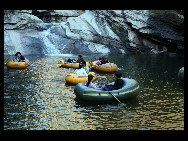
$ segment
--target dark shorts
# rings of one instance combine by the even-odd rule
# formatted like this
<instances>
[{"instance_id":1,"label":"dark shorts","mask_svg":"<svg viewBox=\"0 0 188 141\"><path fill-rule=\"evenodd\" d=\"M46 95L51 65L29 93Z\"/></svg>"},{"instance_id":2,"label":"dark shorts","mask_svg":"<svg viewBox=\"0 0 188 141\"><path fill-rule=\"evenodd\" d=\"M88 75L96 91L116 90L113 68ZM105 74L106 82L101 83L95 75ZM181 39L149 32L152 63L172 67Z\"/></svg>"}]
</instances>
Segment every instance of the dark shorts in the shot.
<instances>
[{"instance_id":1,"label":"dark shorts","mask_svg":"<svg viewBox=\"0 0 188 141\"><path fill-rule=\"evenodd\" d=\"M105 85L104 90L105 91L110 91L115 90L114 86L112 85Z\"/></svg>"}]
</instances>

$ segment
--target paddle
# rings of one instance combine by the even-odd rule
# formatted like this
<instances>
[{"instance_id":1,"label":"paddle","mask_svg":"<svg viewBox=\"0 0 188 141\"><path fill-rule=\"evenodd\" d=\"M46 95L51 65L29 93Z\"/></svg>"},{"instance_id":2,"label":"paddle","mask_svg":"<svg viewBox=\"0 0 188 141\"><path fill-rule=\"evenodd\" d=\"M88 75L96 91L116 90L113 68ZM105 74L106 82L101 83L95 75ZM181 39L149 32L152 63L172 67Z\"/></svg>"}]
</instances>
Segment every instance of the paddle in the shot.
<instances>
[{"instance_id":1,"label":"paddle","mask_svg":"<svg viewBox=\"0 0 188 141\"><path fill-rule=\"evenodd\" d=\"M109 94L110 94L120 103L121 103L118 98L114 96L110 91Z\"/></svg>"}]
</instances>

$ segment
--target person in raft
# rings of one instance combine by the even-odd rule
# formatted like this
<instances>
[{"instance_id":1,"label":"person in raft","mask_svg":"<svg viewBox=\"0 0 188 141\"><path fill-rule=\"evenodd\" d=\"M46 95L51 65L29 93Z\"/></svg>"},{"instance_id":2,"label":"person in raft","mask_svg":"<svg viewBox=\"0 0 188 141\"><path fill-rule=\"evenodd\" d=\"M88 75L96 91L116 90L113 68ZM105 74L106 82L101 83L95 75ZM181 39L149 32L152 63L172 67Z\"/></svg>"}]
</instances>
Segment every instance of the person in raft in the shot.
<instances>
[{"instance_id":1,"label":"person in raft","mask_svg":"<svg viewBox=\"0 0 188 141\"><path fill-rule=\"evenodd\" d=\"M93 83L92 80L94 76L90 74L89 76L88 74L88 80L85 84L85 86L98 90L102 90L103 89L102 86L97 85L97 83Z\"/></svg>"},{"instance_id":2,"label":"person in raft","mask_svg":"<svg viewBox=\"0 0 188 141\"><path fill-rule=\"evenodd\" d=\"M78 58L77 63L79 63L79 68L82 68L83 64L84 62L85 64L85 60L84 60L82 55L78 55Z\"/></svg>"},{"instance_id":3,"label":"person in raft","mask_svg":"<svg viewBox=\"0 0 188 141\"><path fill-rule=\"evenodd\" d=\"M115 73L116 79L114 85L105 85L103 89L106 91L108 91L117 90L122 88L124 84L124 81L122 79L122 73L120 71L116 71Z\"/></svg>"},{"instance_id":4,"label":"person in raft","mask_svg":"<svg viewBox=\"0 0 188 141\"><path fill-rule=\"evenodd\" d=\"M108 85L102 86L92 83L93 75L88 75L88 80L85 85L88 87L93 88L99 90L109 91L121 89L123 87L124 83L124 81L122 79L122 73L120 71L116 71L115 76L116 74L116 79L114 85Z\"/></svg>"},{"instance_id":5,"label":"person in raft","mask_svg":"<svg viewBox=\"0 0 188 141\"><path fill-rule=\"evenodd\" d=\"M69 63L73 63L78 62L76 60L72 59L69 58L69 60L68 58L66 62Z\"/></svg>"},{"instance_id":6,"label":"person in raft","mask_svg":"<svg viewBox=\"0 0 188 141\"><path fill-rule=\"evenodd\" d=\"M100 57L97 61L96 63L97 65L101 65L102 57Z\"/></svg>"},{"instance_id":7,"label":"person in raft","mask_svg":"<svg viewBox=\"0 0 188 141\"><path fill-rule=\"evenodd\" d=\"M90 67L86 66L86 62L85 61L81 62L83 63L82 67L80 69L76 69L74 73L74 74L81 75L88 76L89 72L89 68Z\"/></svg>"},{"instance_id":8,"label":"person in raft","mask_svg":"<svg viewBox=\"0 0 188 141\"><path fill-rule=\"evenodd\" d=\"M78 55L78 60L77 61L74 59L69 59L71 58L66 59L66 62L69 63L77 63L75 62L80 63L80 69L82 65L82 63L84 60L82 56L83 55Z\"/></svg>"},{"instance_id":9,"label":"person in raft","mask_svg":"<svg viewBox=\"0 0 188 141\"><path fill-rule=\"evenodd\" d=\"M83 67L88 75L89 75L89 71L90 69L87 65L86 67L86 62L84 60L82 67L82 69Z\"/></svg>"},{"instance_id":10,"label":"person in raft","mask_svg":"<svg viewBox=\"0 0 188 141\"><path fill-rule=\"evenodd\" d=\"M100 63L101 62L100 66L101 65L104 64L109 63L107 59L106 59L104 55L101 59Z\"/></svg>"},{"instance_id":11,"label":"person in raft","mask_svg":"<svg viewBox=\"0 0 188 141\"><path fill-rule=\"evenodd\" d=\"M26 60L24 56L20 54L22 53L18 52L15 54L15 58L14 61L17 62L25 62Z\"/></svg>"}]
</instances>

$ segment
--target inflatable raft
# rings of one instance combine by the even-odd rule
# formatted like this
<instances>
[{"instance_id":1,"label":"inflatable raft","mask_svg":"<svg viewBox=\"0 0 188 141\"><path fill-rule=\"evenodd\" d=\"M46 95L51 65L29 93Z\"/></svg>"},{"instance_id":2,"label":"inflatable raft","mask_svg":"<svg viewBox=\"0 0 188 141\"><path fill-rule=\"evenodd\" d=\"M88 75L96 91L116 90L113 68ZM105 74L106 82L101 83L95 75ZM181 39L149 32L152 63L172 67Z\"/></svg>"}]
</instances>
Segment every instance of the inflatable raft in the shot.
<instances>
[{"instance_id":1,"label":"inflatable raft","mask_svg":"<svg viewBox=\"0 0 188 141\"><path fill-rule=\"evenodd\" d=\"M70 74L65 77L66 83L67 83L75 85L79 83L86 83L88 80L88 76L79 75L75 74ZM89 74L93 74L94 76L92 80L93 81L95 81L97 78L97 74L93 72L89 72Z\"/></svg>"},{"instance_id":2,"label":"inflatable raft","mask_svg":"<svg viewBox=\"0 0 188 141\"><path fill-rule=\"evenodd\" d=\"M97 61L93 61L95 62L92 62L92 68L95 70L102 72L115 72L118 68L116 64L112 63L108 63L100 65L96 64Z\"/></svg>"},{"instance_id":3,"label":"inflatable raft","mask_svg":"<svg viewBox=\"0 0 188 141\"><path fill-rule=\"evenodd\" d=\"M89 101L108 101L115 100L115 99L112 95L112 94L117 98L120 100L125 99L132 98L136 97L139 93L139 86L137 81L133 79L123 78L124 82L125 82L123 87L122 88L118 90L108 91L98 90L84 86L84 84L82 83L77 84L74 89L75 94L78 98Z\"/></svg>"},{"instance_id":4,"label":"inflatable raft","mask_svg":"<svg viewBox=\"0 0 188 141\"><path fill-rule=\"evenodd\" d=\"M13 69L24 69L28 67L29 65L29 63L24 62L20 62L8 61L6 64L7 67ZM28 62L29 62L29 61L28 60Z\"/></svg>"},{"instance_id":5,"label":"inflatable raft","mask_svg":"<svg viewBox=\"0 0 188 141\"><path fill-rule=\"evenodd\" d=\"M62 60L58 62L58 66L60 67L69 68L73 68L78 69L79 67L79 63L67 63L63 61L65 60ZM89 62L86 62L86 66L90 67L90 66Z\"/></svg>"}]
</instances>

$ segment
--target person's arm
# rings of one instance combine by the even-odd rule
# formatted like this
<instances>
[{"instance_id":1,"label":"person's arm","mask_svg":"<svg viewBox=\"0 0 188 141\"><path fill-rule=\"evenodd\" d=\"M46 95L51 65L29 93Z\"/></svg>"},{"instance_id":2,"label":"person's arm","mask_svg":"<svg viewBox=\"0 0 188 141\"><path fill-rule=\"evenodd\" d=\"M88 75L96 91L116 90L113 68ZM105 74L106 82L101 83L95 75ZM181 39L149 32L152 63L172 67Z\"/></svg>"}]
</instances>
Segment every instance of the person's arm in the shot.
<instances>
[{"instance_id":1,"label":"person's arm","mask_svg":"<svg viewBox=\"0 0 188 141\"><path fill-rule=\"evenodd\" d=\"M25 62L25 57L21 55L19 59L21 60L19 61Z\"/></svg>"},{"instance_id":2,"label":"person's arm","mask_svg":"<svg viewBox=\"0 0 188 141\"><path fill-rule=\"evenodd\" d=\"M108 60L102 60L101 62L101 66L103 64L109 63Z\"/></svg>"},{"instance_id":3,"label":"person's arm","mask_svg":"<svg viewBox=\"0 0 188 141\"><path fill-rule=\"evenodd\" d=\"M77 68L74 72L74 74L77 74L78 70Z\"/></svg>"},{"instance_id":4,"label":"person's arm","mask_svg":"<svg viewBox=\"0 0 188 141\"><path fill-rule=\"evenodd\" d=\"M84 66L86 67L84 68L87 74L89 74L89 67L88 66Z\"/></svg>"},{"instance_id":5,"label":"person's arm","mask_svg":"<svg viewBox=\"0 0 188 141\"><path fill-rule=\"evenodd\" d=\"M124 83L125 82L121 80L123 79L117 79L114 84L114 87L116 90L122 88Z\"/></svg>"},{"instance_id":6,"label":"person's arm","mask_svg":"<svg viewBox=\"0 0 188 141\"><path fill-rule=\"evenodd\" d=\"M116 80L113 86L115 89L118 89L119 82L117 81L119 80Z\"/></svg>"},{"instance_id":7,"label":"person's arm","mask_svg":"<svg viewBox=\"0 0 188 141\"><path fill-rule=\"evenodd\" d=\"M102 90L102 88L100 88L96 85L98 84L93 84L92 82L90 83L92 87L93 88L97 90Z\"/></svg>"},{"instance_id":8,"label":"person's arm","mask_svg":"<svg viewBox=\"0 0 188 141\"><path fill-rule=\"evenodd\" d=\"M15 57L13 61L15 62L19 62L18 57Z\"/></svg>"}]
</instances>

